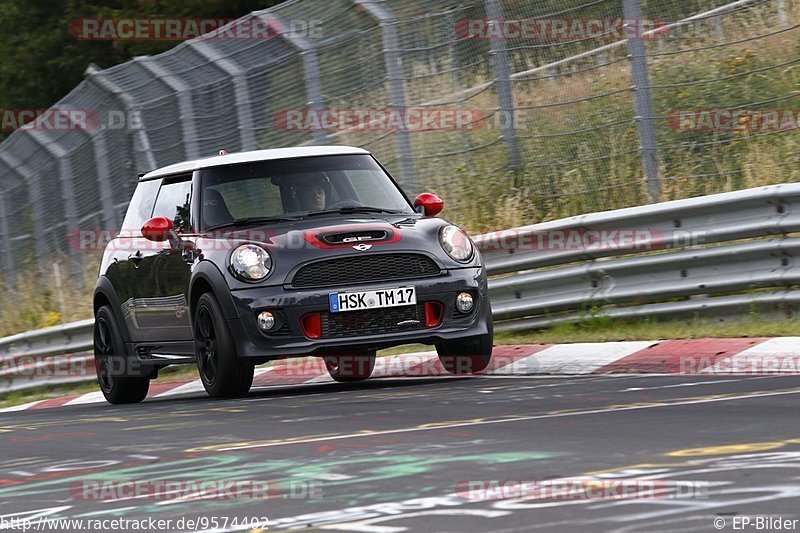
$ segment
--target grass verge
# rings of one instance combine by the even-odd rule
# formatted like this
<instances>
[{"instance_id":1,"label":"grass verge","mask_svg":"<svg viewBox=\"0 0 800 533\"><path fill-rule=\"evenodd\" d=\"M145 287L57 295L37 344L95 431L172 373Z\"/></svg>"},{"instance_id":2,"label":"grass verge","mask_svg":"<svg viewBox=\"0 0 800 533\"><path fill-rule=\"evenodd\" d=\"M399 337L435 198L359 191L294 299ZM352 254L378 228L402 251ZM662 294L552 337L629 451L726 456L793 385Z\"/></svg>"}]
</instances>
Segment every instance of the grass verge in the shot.
<instances>
[{"instance_id":1,"label":"grass verge","mask_svg":"<svg viewBox=\"0 0 800 533\"><path fill-rule=\"evenodd\" d=\"M558 325L547 330L531 332L499 332L495 334L495 344L554 344L588 342L606 342L666 339L777 337L800 336L800 322L793 320L783 320L771 321L755 318L739 322L716 323L706 320L675 321L669 322L643 321L617 321L601 318L583 323Z\"/></svg>"}]
</instances>

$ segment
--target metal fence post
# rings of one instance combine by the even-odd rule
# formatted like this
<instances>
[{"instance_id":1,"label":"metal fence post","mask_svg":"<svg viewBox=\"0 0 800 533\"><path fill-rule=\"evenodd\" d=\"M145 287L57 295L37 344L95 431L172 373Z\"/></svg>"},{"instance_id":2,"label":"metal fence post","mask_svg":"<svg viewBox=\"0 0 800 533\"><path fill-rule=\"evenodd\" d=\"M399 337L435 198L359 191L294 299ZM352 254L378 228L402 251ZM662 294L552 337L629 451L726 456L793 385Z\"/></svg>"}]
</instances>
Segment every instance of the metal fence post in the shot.
<instances>
[{"instance_id":1,"label":"metal fence post","mask_svg":"<svg viewBox=\"0 0 800 533\"><path fill-rule=\"evenodd\" d=\"M784 26L789 24L789 19L786 7L786 3L785 0L777 0L777 6L778 20L780 25Z\"/></svg>"},{"instance_id":2,"label":"metal fence post","mask_svg":"<svg viewBox=\"0 0 800 533\"><path fill-rule=\"evenodd\" d=\"M190 89L185 80L174 74L164 67L151 57L135 57L133 61L137 62L157 79L167 85L175 94L178 104L181 126L183 133L183 142L186 160L197 159L201 157L198 144L199 139L196 128ZM205 154L210 156L215 154Z\"/></svg>"},{"instance_id":3,"label":"metal fence post","mask_svg":"<svg viewBox=\"0 0 800 533\"><path fill-rule=\"evenodd\" d=\"M118 229L121 222L118 217L118 214L114 206L113 189L115 186L108 163L109 153L102 130L98 127L78 130L87 134L93 146L94 152L94 160L97 177L98 187L100 194L100 205L102 212L103 222L106 230Z\"/></svg>"},{"instance_id":4,"label":"metal fence post","mask_svg":"<svg viewBox=\"0 0 800 533\"><path fill-rule=\"evenodd\" d=\"M58 165L59 181L61 185L61 196L64 207L64 215L67 227L66 233L68 238L70 231L78 231L78 222L74 184L74 177L67 151L59 144L47 138L43 132L31 129L28 133L32 139L51 155ZM83 280L83 263L80 250L73 247L69 254L71 259L71 274L81 288ZM55 245L57 251L63 247Z\"/></svg>"},{"instance_id":5,"label":"metal fence post","mask_svg":"<svg viewBox=\"0 0 800 533\"><path fill-rule=\"evenodd\" d=\"M644 38L640 34L641 21L643 20L640 0L623 0L623 9L627 32L627 44L631 66L633 90L635 105L637 130L640 143L642 161L648 198L651 203L660 202L661 190L657 137L653 121L654 117L649 75Z\"/></svg>"},{"instance_id":6,"label":"metal fence post","mask_svg":"<svg viewBox=\"0 0 800 533\"><path fill-rule=\"evenodd\" d=\"M100 198L103 220L107 230L117 229L121 226L121 222L114 204L113 192L113 188L118 185L114 183L114 178L111 174L108 162L110 155L102 130L96 130L88 133L94 148L96 169L98 185L100 192Z\"/></svg>"},{"instance_id":7,"label":"metal fence post","mask_svg":"<svg viewBox=\"0 0 800 533\"><path fill-rule=\"evenodd\" d=\"M255 128L248 85L245 75L245 70L223 54L207 40L198 39L188 41L188 46L229 75L232 81L240 140L242 151L254 150L257 146L254 132Z\"/></svg>"},{"instance_id":8,"label":"metal fence post","mask_svg":"<svg viewBox=\"0 0 800 533\"><path fill-rule=\"evenodd\" d=\"M517 136L514 113L515 109L510 71L508 64L508 55L505 42L501 39L490 39L490 53L494 72L502 134L508 151L509 161L509 166L514 169L518 169L522 166L520 149ZM494 26L502 23L503 17L503 8L501 0L486 0L485 7L488 24Z\"/></svg>"},{"instance_id":9,"label":"metal fence post","mask_svg":"<svg viewBox=\"0 0 800 533\"><path fill-rule=\"evenodd\" d=\"M121 87L111 79L106 76L97 66L92 64L86 69L85 74L90 82L94 83L104 91L119 98L128 115L134 114L137 110L136 102L133 97ZM134 130L134 145L138 145L138 150L144 154L145 159L144 166L136 169L138 171L148 171L156 169L158 166L146 131L142 126Z\"/></svg>"},{"instance_id":10,"label":"metal fence post","mask_svg":"<svg viewBox=\"0 0 800 533\"><path fill-rule=\"evenodd\" d=\"M381 28L384 57L389 94L389 107L405 114L406 109L402 62L396 26L396 18L391 10L381 2L373 0L353 0L356 4L364 8L367 13L378 22ZM413 193L417 193L409 132L400 130L394 133L397 153L400 166L402 184Z\"/></svg>"},{"instance_id":11,"label":"metal fence post","mask_svg":"<svg viewBox=\"0 0 800 533\"><path fill-rule=\"evenodd\" d=\"M2 246L2 261L4 273L4 281L7 288L16 289L16 276L15 265L12 252L7 215L8 211L4 189L0 189L0 246Z\"/></svg>"},{"instance_id":12,"label":"metal fence post","mask_svg":"<svg viewBox=\"0 0 800 533\"><path fill-rule=\"evenodd\" d=\"M293 33L291 26L284 21L275 12L268 15L261 15L262 20L266 23L271 30L275 30L287 43L298 51L303 62L304 77L306 90L307 105L309 109L320 113L324 110L320 70L316 48L312 41L298 34ZM322 145L329 143L328 132L324 129L314 129L313 134L315 144ZM286 28L290 28L287 33Z\"/></svg>"},{"instance_id":13,"label":"metal fence post","mask_svg":"<svg viewBox=\"0 0 800 533\"><path fill-rule=\"evenodd\" d=\"M45 241L41 217L35 214L43 213L41 185L39 175L25 166L13 155L7 150L0 150L0 158L10 167L22 176L28 188L30 203L33 210L34 216L32 216L34 245L37 262L37 268L42 269L43 265L49 264L49 257L48 248Z\"/></svg>"}]
</instances>

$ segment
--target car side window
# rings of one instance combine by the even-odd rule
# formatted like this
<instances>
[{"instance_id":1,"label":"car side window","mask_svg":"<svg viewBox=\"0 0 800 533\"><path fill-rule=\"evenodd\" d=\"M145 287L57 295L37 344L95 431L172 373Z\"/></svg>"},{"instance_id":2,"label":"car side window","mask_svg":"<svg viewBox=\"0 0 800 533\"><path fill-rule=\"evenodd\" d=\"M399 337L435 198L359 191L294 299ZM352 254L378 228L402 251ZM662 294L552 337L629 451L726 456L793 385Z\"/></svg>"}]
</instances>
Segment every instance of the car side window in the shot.
<instances>
[{"instance_id":1,"label":"car side window","mask_svg":"<svg viewBox=\"0 0 800 533\"><path fill-rule=\"evenodd\" d=\"M126 233L138 233L143 225L151 216L161 181L157 179L139 183L129 204L122 228Z\"/></svg>"},{"instance_id":2,"label":"car side window","mask_svg":"<svg viewBox=\"0 0 800 533\"><path fill-rule=\"evenodd\" d=\"M179 233L187 233L191 230L189 214L191 195L191 177L187 177L176 181L165 181L160 188L153 212L153 216L164 216L172 220L176 231Z\"/></svg>"}]
</instances>

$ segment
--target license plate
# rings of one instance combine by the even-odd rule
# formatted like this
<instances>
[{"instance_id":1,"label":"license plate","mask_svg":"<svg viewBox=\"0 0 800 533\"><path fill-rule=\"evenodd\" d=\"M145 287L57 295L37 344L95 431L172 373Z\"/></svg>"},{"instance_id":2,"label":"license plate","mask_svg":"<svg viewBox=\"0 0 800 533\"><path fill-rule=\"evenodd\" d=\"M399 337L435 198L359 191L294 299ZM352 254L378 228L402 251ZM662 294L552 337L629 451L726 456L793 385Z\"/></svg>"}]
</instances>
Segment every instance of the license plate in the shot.
<instances>
[{"instance_id":1,"label":"license plate","mask_svg":"<svg viewBox=\"0 0 800 533\"><path fill-rule=\"evenodd\" d=\"M384 289L380 290L359 292L337 293L333 293L329 294L330 311L334 313L340 312L393 307L411 305L416 304L416 293L414 287L404 287L402 288Z\"/></svg>"}]
</instances>

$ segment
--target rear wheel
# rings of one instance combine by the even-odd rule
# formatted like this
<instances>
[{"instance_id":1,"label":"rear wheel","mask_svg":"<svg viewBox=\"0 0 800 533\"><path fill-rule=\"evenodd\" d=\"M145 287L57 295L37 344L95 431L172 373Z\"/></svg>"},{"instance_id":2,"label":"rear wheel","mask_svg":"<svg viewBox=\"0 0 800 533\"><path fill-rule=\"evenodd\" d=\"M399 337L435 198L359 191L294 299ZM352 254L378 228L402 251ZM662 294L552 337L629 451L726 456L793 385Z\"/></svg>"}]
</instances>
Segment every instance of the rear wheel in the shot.
<instances>
[{"instance_id":1,"label":"rear wheel","mask_svg":"<svg viewBox=\"0 0 800 533\"><path fill-rule=\"evenodd\" d=\"M435 346L442 365L448 373L455 375L466 375L480 373L490 365L493 343L493 336L491 332L480 336L440 343Z\"/></svg>"},{"instance_id":2,"label":"rear wheel","mask_svg":"<svg viewBox=\"0 0 800 533\"><path fill-rule=\"evenodd\" d=\"M246 395L252 384L254 373L254 365L238 358L235 344L216 298L210 293L205 293L199 298L195 312L193 325L197 365L204 388L211 397L220 398L238 397Z\"/></svg>"},{"instance_id":3,"label":"rear wheel","mask_svg":"<svg viewBox=\"0 0 800 533\"><path fill-rule=\"evenodd\" d=\"M372 351L363 354L349 355L325 356L323 358L328 372L332 379L338 382L356 382L368 379L371 375L374 369L376 358L376 352Z\"/></svg>"},{"instance_id":4,"label":"rear wheel","mask_svg":"<svg viewBox=\"0 0 800 533\"><path fill-rule=\"evenodd\" d=\"M106 305L100 308L95 315L93 342L95 367L100 388L106 400L112 404L125 404L141 402L146 396L149 389L150 377L133 376L129 375L131 369L127 368L129 360L124 348L124 343L114 315L110 306Z\"/></svg>"}]
</instances>

